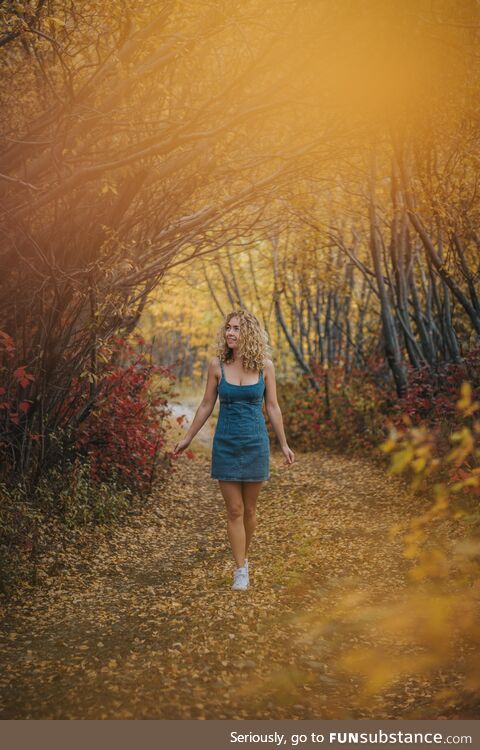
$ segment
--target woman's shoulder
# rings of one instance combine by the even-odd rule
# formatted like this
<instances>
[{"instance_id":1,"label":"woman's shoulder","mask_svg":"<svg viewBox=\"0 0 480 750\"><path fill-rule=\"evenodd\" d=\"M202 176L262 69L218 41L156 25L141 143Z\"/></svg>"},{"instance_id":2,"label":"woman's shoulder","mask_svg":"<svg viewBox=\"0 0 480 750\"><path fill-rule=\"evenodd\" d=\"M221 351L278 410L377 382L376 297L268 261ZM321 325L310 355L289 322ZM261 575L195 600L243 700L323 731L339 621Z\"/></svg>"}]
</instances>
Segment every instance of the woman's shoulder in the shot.
<instances>
[{"instance_id":1,"label":"woman's shoulder","mask_svg":"<svg viewBox=\"0 0 480 750\"><path fill-rule=\"evenodd\" d=\"M214 356L209 360L208 371L208 376L213 377L218 385L220 381L222 375L220 366L221 362L220 358L218 356Z\"/></svg>"},{"instance_id":2,"label":"woman's shoulder","mask_svg":"<svg viewBox=\"0 0 480 750\"><path fill-rule=\"evenodd\" d=\"M263 376L266 383L273 378L274 378L274 367L273 363L271 359L265 358L264 361L263 372Z\"/></svg>"},{"instance_id":3,"label":"woman's shoulder","mask_svg":"<svg viewBox=\"0 0 480 750\"><path fill-rule=\"evenodd\" d=\"M220 371L221 361L219 357L218 356L214 356L210 361L209 365L209 369L210 369L215 372L219 372Z\"/></svg>"}]
</instances>

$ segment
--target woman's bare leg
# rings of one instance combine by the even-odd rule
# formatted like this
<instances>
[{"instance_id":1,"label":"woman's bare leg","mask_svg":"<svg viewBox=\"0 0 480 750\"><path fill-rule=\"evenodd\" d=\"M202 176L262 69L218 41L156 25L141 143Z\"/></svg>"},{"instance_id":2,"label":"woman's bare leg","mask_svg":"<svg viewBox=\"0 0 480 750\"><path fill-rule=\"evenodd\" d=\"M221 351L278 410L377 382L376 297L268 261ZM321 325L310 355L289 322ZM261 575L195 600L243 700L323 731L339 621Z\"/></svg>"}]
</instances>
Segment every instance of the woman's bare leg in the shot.
<instances>
[{"instance_id":1,"label":"woman's bare leg","mask_svg":"<svg viewBox=\"0 0 480 750\"><path fill-rule=\"evenodd\" d=\"M241 490L243 499L244 509L243 521L245 529L245 556L247 556L248 550L256 525L256 504L263 482L242 482Z\"/></svg>"},{"instance_id":2,"label":"woman's bare leg","mask_svg":"<svg viewBox=\"0 0 480 750\"><path fill-rule=\"evenodd\" d=\"M246 535L244 523L244 502L242 496L242 486L241 482L231 482L219 480L220 488L225 502L227 513L227 530L233 554L237 567L243 566L245 561L246 539Z\"/></svg>"}]
</instances>

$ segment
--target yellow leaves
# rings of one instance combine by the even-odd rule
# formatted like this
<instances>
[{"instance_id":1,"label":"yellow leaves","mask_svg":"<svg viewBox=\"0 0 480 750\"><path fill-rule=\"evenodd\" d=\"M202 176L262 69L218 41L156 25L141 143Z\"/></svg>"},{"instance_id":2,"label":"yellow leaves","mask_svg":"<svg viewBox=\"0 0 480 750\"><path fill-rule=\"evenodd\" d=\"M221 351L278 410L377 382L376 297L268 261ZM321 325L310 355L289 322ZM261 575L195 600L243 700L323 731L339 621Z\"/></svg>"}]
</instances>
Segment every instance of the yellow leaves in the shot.
<instances>
[{"instance_id":1,"label":"yellow leaves","mask_svg":"<svg viewBox=\"0 0 480 750\"><path fill-rule=\"evenodd\" d=\"M53 16L46 16L44 20L59 26L65 27L65 21L57 17Z\"/></svg>"},{"instance_id":2,"label":"yellow leaves","mask_svg":"<svg viewBox=\"0 0 480 750\"><path fill-rule=\"evenodd\" d=\"M456 543L454 547L454 555L461 560L471 560L480 559L480 539L464 539Z\"/></svg>"},{"instance_id":3,"label":"yellow leaves","mask_svg":"<svg viewBox=\"0 0 480 750\"><path fill-rule=\"evenodd\" d=\"M470 429L467 427L463 427L462 429L451 434L451 441L454 442L465 442L465 441L469 442L472 438Z\"/></svg>"},{"instance_id":4,"label":"yellow leaves","mask_svg":"<svg viewBox=\"0 0 480 750\"><path fill-rule=\"evenodd\" d=\"M396 681L402 676L408 674L414 674L432 666L432 660L429 655L423 654L408 655L395 657L385 649L368 649L364 648L351 650L343 655L340 660L340 665L343 669L361 674L364 679L364 683L362 687L362 698L368 698L384 690L392 683Z\"/></svg>"},{"instance_id":5,"label":"yellow leaves","mask_svg":"<svg viewBox=\"0 0 480 750\"><path fill-rule=\"evenodd\" d=\"M83 371L80 375L81 380L82 379L86 379L91 383L96 383L98 380L98 376L94 373L90 371Z\"/></svg>"},{"instance_id":6,"label":"yellow leaves","mask_svg":"<svg viewBox=\"0 0 480 750\"><path fill-rule=\"evenodd\" d=\"M402 553L403 557L407 559L413 559L417 557L419 553L419 547L415 544L408 544L404 549Z\"/></svg>"},{"instance_id":7,"label":"yellow leaves","mask_svg":"<svg viewBox=\"0 0 480 750\"><path fill-rule=\"evenodd\" d=\"M388 453L392 452L393 450L396 446L396 440L395 440L391 437L390 436L387 440L380 444L380 448L383 452Z\"/></svg>"},{"instance_id":8,"label":"yellow leaves","mask_svg":"<svg viewBox=\"0 0 480 750\"><path fill-rule=\"evenodd\" d=\"M468 382L463 382L460 389L460 398L457 402L456 406L459 411L463 412L464 416L470 416L476 411L480 408L480 404L472 401L472 385Z\"/></svg>"},{"instance_id":9,"label":"yellow leaves","mask_svg":"<svg viewBox=\"0 0 480 750\"><path fill-rule=\"evenodd\" d=\"M443 483L436 483L433 489L433 493L436 500L439 503L447 500L448 496L448 491L447 486Z\"/></svg>"},{"instance_id":10,"label":"yellow leaves","mask_svg":"<svg viewBox=\"0 0 480 750\"><path fill-rule=\"evenodd\" d=\"M363 700L367 716L378 710L404 717L422 698L422 708L431 712L439 669L456 670L475 687L474 664L454 661L461 636L475 645L480 641L472 603L480 592L455 581L455 596L449 597L441 546L433 548L427 520L413 518L418 500L399 490L400 484L369 464L313 453L302 457L301 471L292 479L280 475L265 496L261 525L261 554L252 559L253 584L247 608L230 593L232 561L217 554L226 537L215 506L217 490L207 484L204 462L175 477L155 498L155 509L121 529L98 531L88 572L70 574L33 610L37 620L16 626L20 639L6 644L10 650L25 649L20 633L33 636L35 655L30 663L17 659L18 685L30 684L34 710L48 714L57 699L56 715L94 716L93 701L104 706L110 719L131 713L131 718L143 718L142 712L164 718L192 718L196 710L205 718L226 714L272 718L282 705L286 718L294 718L297 704L304 716L332 718L354 710ZM404 532L419 552L409 580L397 543L388 543L386 530L393 535ZM460 544L454 551L454 566L463 573L478 565L478 546ZM305 587L291 590L286 583L289 570L303 575ZM193 501L209 522L198 529L198 515L191 513ZM448 487L440 487L435 499L440 504L448 502ZM153 522L159 510L168 521L168 528ZM53 626L54 641L49 644L47 623ZM47 654L50 659L41 670L37 669ZM417 583L428 592L419 596ZM159 688L151 693L152 677ZM52 682L53 690L41 691ZM121 632L111 622L122 624Z\"/></svg>"},{"instance_id":11,"label":"yellow leaves","mask_svg":"<svg viewBox=\"0 0 480 750\"><path fill-rule=\"evenodd\" d=\"M410 484L415 490L422 486L427 489L425 481L435 470L446 467L449 473L449 482L438 482L433 485L434 502L428 510L410 520L409 529L404 538L403 558L417 562L410 574L410 580L417 581L446 577L450 571L446 556L438 550L425 551L422 548L428 538L427 532L431 523L447 517L459 521L465 515L460 509L450 508L452 495L459 496L461 492L469 489L476 490L480 485L480 468L469 466L468 461L479 454L476 443L477 422L472 429L466 423L450 435L450 440L455 446L441 458L434 455L435 444L432 436L426 426L415 427L411 426L401 434L392 429L388 439L381 447L384 452L391 453L390 473L398 474L409 468L411 472ZM479 406L472 402L472 388L469 383L463 383L457 405L459 410L466 417L474 413ZM399 529L394 528L389 531L390 539L399 533Z\"/></svg>"},{"instance_id":12,"label":"yellow leaves","mask_svg":"<svg viewBox=\"0 0 480 750\"><path fill-rule=\"evenodd\" d=\"M390 473L398 474L410 468L410 483L413 488L428 487L424 480L439 468L447 473L447 480L433 484L433 503L428 509L409 520L403 542L402 556L413 563L408 573L411 588L398 606L377 607L377 627L386 638L406 640L415 648L423 648L423 653L409 659L402 656L392 660L391 654L373 648L351 651L343 659L344 668L361 673L364 679L364 697L382 691L401 674L425 671L454 663L456 645L464 639L477 647L480 643L480 627L478 623L479 594L472 583L479 579L480 557L480 540L466 537L449 547L433 533L432 523L444 519L449 523L465 519L465 510L453 507L453 498L463 497L460 493L470 489L476 491L480 484L480 467L472 465L480 453L477 446L480 423L462 425L449 436L453 447L439 455L433 436L425 426L414 427L404 419L407 429L400 433L391 428L389 437L380 447L384 453L390 454ZM464 382L457 405L458 411L466 418L475 413L480 406L472 401L472 387ZM398 522L390 527L388 534L390 540L403 532L405 526ZM473 677L469 664L465 670L474 689L480 689L480 681ZM458 589L455 594L448 593L453 585ZM357 621L362 621L362 612L357 612Z\"/></svg>"},{"instance_id":13,"label":"yellow leaves","mask_svg":"<svg viewBox=\"0 0 480 750\"><path fill-rule=\"evenodd\" d=\"M465 479L454 483L451 488L451 492L457 493L461 490L467 487L475 487L479 486L479 479L480 479L478 475L471 475Z\"/></svg>"},{"instance_id":14,"label":"yellow leaves","mask_svg":"<svg viewBox=\"0 0 480 750\"><path fill-rule=\"evenodd\" d=\"M472 394L472 389L470 383L464 381L461 386L460 391L461 398L457 402L457 407L461 412L470 407L471 402Z\"/></svg>"},{"instance_id":15,"label":"yellow leaves","mask_svg":"<svg viewBox=\"0 0 480 750\"><path fill-rule=\"evenodd\" d=\"M464 605L462 595L439 595L435 593L412 591L396 603L380 606L370 607L368 618L362 611L358 613L357 620L369 623L369 630L363 634L363 639L376 632L382 633L382 642L351 648L343 652L337 662L341 669L360 675L363 680L361 700L368 700L372 695L384 692L389 686L400 678L409 675L419 675L423 677L429 672L448 664L454 653L456 641L453 637L453 630L458 620L471 622L471 607ZM401 651L396 653L388 644L401 644ZM442 564L442 554L432 556L432 561Z\"/></svg>"},{"instance_id":16,"label":"yellow leaves","mask_svg":"<svg viewBox=\"0 0 480 750\"><path fill-rule=\"evenodd\" d=\"M411 461L411 465L413 469L417 474L424 470L427 462L425 457L420 457Z\"/></svg>"},{"instance_id":17,"label":"yellow leaves","mask_svg":"<svg viewBox=\"0 0 480 750\"><path fill-rule=\"evenodd\" d=\"M113 660L109 660L108 664L103 666L100 668L100 672L104 674L107 674L116 669L117 665L117 664L116 660L112 659Z\"/></svg>"},{"instance_id":18,"label":"yellow leaves","mask_svg":"<svg viewBox=\"0 0 480 750\"><path fill-rule=\"evenodd\" d=\"M370 695L376 693L383 688L395 678L395 673L385 654L379 659L378 652L373 652L368 649L355 649L342 655L339 660L339 666L343 669L362 674L365 679L365 684L363 690L364 695Z\"/></svg>"},{"instance_id":19,"label":"yellow leaves","mask_svg":"<svg viewBox=\"0 0 480 750\"><path fill-rule=\"evenodd\" d=\"M450 571L450 566L446 556L442 550L436 548L426 551L422 551L419 557L419 561L417 565L409 571L409 578L413 581L419 581L428 578L445 578Z\"/></svg>"},{"instance_id":20,"label":"yellow leaves","mask_svg":"<svg viewBox=\"0 0 480 750\"><path fill-rule=\"evenodd\" d=\"M404 529L404 524L396 523L389 527L388 534L389 539L391 540L393 539L401 533Z\"/></svg>"},{"instance_id":21,"label":"yellow leaves","mask_svg":"<svg viewBox=\"0 0 480 750\"><path fill-rule=\"evenodd\" d=\"M238 692L243 696L254 696L261 695L270 697L274 699L277 705L287 705L293 702L298 694L299 689L306 683L315 681L314 675L310 675L307 671L291 666L272 669L267 678L260 678L253 676L246 682L238 688Z\"/></svg>"},{"instance_id":22,"label":"yellow leaves","mask_svg":"<svg viewBox=\"0 0 480 750\"><path fill-rule=\"evenodd\" d=\"M106 194L110 192L114 194L114 195L118 195L118 190L115 183L111 182L105 182L102 187L100 191L100 194Z\"/></svg>"},{"instance_id":23,"label":"yellow leaves","mask_svg":"<svg viewBox=\"0 0 480 750\"><path fill-rule=\"evenodd\" d=\"M447 459L452 463L458 465L462 464L473 451L475 446L475 440L471 430L466 425L459 430L451 434L451 441L460 444L448 454Z\"/></svg>"},{"instance_id":24,"label":"yellow leaves","mask_svg":"<svg viewBox=\"0 0 480 750\"><path fill-rule=\"evenodd\" d=\"M404 448L396 452L393 457L391 463L390 469L390 473L394 474L398 474L402 472L412 461L414 457L414 449L411 444L407 444Z\"/></svg>"},{"instance_id":25,"label":"yellow leaves","mask_svg":"<svg viewBox=\"0 0 480 750\"><path fill-rule=\"evenodd\" d=\"M478 693L480 690L480 661L477 657L472 660L470 671L465 680L465 688L473 693Z\"/></svg>"},{"instance_id":26,"label":"yellow leaves","mask_svg":"<svg viewBox=\"0 0 480 750\"><path fill-rule=\"evenodd\" d=\"M400 433L392 427L387 440L380 445L380 449L385 453L392 454L389 471L392 474L400 474L409 468L416 477L412 482L413 488L418 488L424 479L438 467L439 463L433 456L433 445L431 437L426 427L410 427L406 432Z\"/></svg>"}]
</instances>

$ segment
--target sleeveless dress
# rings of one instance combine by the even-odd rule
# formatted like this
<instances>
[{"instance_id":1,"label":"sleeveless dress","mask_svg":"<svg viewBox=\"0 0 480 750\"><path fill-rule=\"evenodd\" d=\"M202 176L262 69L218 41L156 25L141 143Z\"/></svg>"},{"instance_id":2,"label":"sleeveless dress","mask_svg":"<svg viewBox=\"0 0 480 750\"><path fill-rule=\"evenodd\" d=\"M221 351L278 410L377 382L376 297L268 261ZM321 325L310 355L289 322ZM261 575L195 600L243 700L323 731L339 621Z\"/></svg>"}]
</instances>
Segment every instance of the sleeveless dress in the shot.
<instances>
[{"instance_id":1,"label":"sleeveless dress","mask_svg":"<svg viewBox=\"0 0 480 750\"><path fill-rule=\"evenodd\" d=\"M226 381L222 361L221 370L222 376L217 388L220 400L220 410L213 441L211 468L211 478L226 481L262 481L270 479L269 466L270 450L268 433L262 410L265 387L263 370L260 371L258 383L249 385L239 385L231 384Z\"/></svg>"}]
</instances>

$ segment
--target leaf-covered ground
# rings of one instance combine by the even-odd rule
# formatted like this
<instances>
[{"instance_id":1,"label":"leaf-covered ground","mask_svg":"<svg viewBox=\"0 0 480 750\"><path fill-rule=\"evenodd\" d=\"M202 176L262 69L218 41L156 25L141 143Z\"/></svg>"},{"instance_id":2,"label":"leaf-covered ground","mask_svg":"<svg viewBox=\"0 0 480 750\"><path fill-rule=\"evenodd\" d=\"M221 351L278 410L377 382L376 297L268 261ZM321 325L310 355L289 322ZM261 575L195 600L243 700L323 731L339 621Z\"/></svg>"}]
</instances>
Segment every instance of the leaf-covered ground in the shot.
<instances>
[{"instance_id":1,"label":"leaf-covered ground","mask_svg":"<svg viewBox=\"0 0 480 750\"><path fill-rule=\"evenodd\" d=\"M296 455L296 464L286 467L280 454L272 453L271 480L264 485L258 503L258 527L250 553L251 587L247 592L232 592L233 561L227 539L224 505L216 481L210 479L208 448L198 447L194 460L179 458L178 469L156 500L115 531L97 529L82 552L77 552L63 572L42 582L42 586L4 612L0 644L0 719L156 719L405 718L434 718L440 714L431 707L431 696L446 679L452 686L456 675L410 678L395 682L382 697L373 697L367 707L357 700L361 678L335 669L336 653L362 638L338 619L316 631L315 622L327 618L341 597L350 590L363 591L366 598L397 596L406 585L407 561L402 557L400 540L388 538L388 527L418 511L421 500L412 498L400 483L369 462L321 453ZM455 718L454 701L440 713Z\"/></svg>"}]
</instances>

